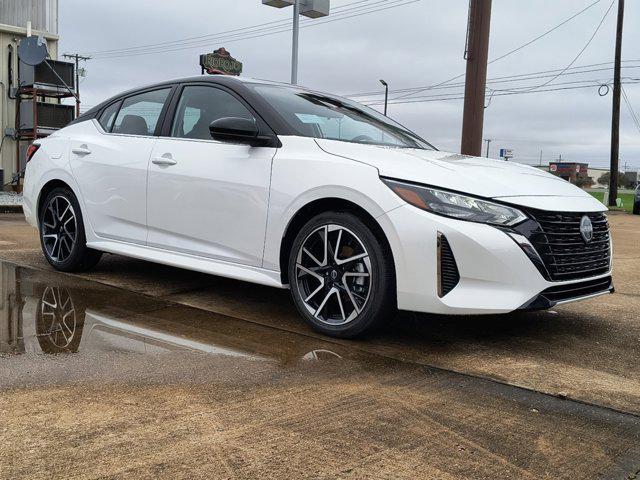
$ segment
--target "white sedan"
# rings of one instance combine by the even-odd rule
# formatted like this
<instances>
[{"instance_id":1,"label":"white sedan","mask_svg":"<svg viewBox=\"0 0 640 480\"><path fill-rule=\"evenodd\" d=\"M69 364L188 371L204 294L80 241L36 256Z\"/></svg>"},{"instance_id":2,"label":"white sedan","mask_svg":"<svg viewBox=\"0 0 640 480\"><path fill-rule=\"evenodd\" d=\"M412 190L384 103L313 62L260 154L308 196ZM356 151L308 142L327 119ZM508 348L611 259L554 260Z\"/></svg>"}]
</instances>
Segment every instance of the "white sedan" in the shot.
<instances>
[{"instance_id":1,"label":"white sedan","mask_svg":"<svg viewBox=\"0 0 640 480\"><path fill-rule=\"evenodd\" d=\"M36 141L29 149L24 189L24 209L27 220L39 229L44 256L53 267L66 272L94 268L104 251L290 290L296 306L310 326L328 335L352 338L391 317L396 309L442 314L476 314L505 313L520 309L537 309L612 292L610 235L604 206L584 191L559 178L527 165L440 152L419 136L377 112L344 98L283 84L223 76L199 77L171 81L130 91L107 100L46 139Z\"/></svg>"}]
</instances>

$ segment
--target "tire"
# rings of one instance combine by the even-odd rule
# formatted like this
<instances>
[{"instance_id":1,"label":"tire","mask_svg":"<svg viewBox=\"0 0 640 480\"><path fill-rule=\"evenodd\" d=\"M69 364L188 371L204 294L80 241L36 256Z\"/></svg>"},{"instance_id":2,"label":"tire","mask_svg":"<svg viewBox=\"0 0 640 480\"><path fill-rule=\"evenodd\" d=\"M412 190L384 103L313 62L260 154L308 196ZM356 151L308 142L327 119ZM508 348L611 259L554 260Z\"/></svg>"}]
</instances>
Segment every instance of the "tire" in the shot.
<instances>
[{"instance_id":1,"label":"tire","mask_svg":"<svg viewBox=\"0 0 640 480\"><path fill-rule=\"evenodd\" d=\"M81 210L77 198L69 188L57 187L47 194L39 214L39 230L42 250L47 261L57 270L67 272L85 271L94 267L100 260L102 252L90 249L86 245L86 240L83 220Z\"/></svg>"},{"instance_id":2,"label":"tire","mask_svg":"<svg viewBox=\"0 0 640 480\"><path fill-rule=\"evenodd\" d=\"M289 280L294 303L305 321L315 330L326 335L341 338L353 338L373 330L386 320L392 318L395 312L395 276L391 254L386 246L359 217L347 212L328 212L317 215L305 224L297 234L289 254L288 268Z\"/></svg>"},{"instance_id":3,"label":"tire","mask_svg":"<svg viewBox=\"0 0 640 480\"><path fill-rule=\"evenodd\" d=\"M633 214L636 215L640 215L640 201L636 201L634 204L633 210Z\"/></svg>"}]
</instances>

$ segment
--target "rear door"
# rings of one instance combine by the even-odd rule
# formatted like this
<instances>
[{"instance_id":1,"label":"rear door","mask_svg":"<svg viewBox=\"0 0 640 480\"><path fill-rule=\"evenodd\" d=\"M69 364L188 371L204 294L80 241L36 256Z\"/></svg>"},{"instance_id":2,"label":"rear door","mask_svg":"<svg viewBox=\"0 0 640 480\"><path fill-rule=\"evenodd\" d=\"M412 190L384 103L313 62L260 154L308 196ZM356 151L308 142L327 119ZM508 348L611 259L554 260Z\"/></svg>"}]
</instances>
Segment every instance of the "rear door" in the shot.
<instances>
[{"instance_id":1,"label":"rear door","mask_svg":"<svg viewBox=\"0 0 640 480\"><path fill-rule=\"evenodd\" d=\"M179 252L259 267L262 261L269 195L271 165L276 149L271 147L258 147L214 141L209 134L209 124L218 118L235 117L254 119L264 128L268 128L244 101L228 90L210 85L186 85L175 100L175 113L166 137L162 137L155 143L149 168L148 189L148 245Z\"/></svg>"},{"instance_id":2,"label":"rear door","mask_svg":"<svg viewBox=\"0 0 640 480\"><path fill-rule=\"evenodd\" d=\"M80 187L85 203L87 215L96 234L101 237L134 243L145 244L147 235L146 218L146 195L148 162L159 131L160 121L168 103L172 87L164 87L135 94L113 103L106 107L99 117L94 134L86 134L71 139L71 150L70 157L72 169Z\"/></svg>"}]
</instances>

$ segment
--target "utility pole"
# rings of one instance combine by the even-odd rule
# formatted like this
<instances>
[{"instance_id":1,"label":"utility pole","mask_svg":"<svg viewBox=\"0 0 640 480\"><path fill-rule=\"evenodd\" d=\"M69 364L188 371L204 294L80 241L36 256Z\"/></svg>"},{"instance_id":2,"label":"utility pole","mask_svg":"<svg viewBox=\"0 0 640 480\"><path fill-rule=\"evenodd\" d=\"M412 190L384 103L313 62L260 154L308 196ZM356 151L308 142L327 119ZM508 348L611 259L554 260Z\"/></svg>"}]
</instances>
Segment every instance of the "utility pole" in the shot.
<instances>
[{"instance_id":1,"label":"utility pole","mask_svg":"<svg viewBox=\"0 0 640 480\"><path fill-rule=\"evenodd\" d=\"M461 149L461 154L480 156L482 147L483 120L485 103L485 95L491 11L492 0L471 0L468 20L466 57L467 63Z\"/></svg>"},{"instance_id":2,"label":"utility pole","mask_svg":"<svg viewBox=\"0 0 640 480\"><path fill-rule=\"evenodd\" d=\"M490 144L492 141L492 139L487 139L483 140L486 142L486 158L490 157L489 156Z\"/></svg>"},{"instance_id":3,"label":"utility pole","mask_svg":"<svg viewBox=\"0 0 640 480\"><path fill-rule=\"evenodd\" d=\"M62 57L72 59L75 61L75 78L76 100L76 117L80 117L80 105L81 103L80 98L79 75L79 64L80 60L86 61L92 58L88 56L83 56L77 53L72 54L68 54L64 53Z\"/></svg>"},{"instance_id":4,"label":"utility pole","mask_svg":"<svg viewBox=\"0 0 640 480\"><path fill-rule=\"evenodd\" d=\"M619 148L620 105L621 87L621 71L622 39L624 12L624 0L618 0L618 8L616 38L615 53L614 79L613 96L612 119L611 145L609 199L608 206L617 206L618 188Z\"/></svg>"}]
</instances>

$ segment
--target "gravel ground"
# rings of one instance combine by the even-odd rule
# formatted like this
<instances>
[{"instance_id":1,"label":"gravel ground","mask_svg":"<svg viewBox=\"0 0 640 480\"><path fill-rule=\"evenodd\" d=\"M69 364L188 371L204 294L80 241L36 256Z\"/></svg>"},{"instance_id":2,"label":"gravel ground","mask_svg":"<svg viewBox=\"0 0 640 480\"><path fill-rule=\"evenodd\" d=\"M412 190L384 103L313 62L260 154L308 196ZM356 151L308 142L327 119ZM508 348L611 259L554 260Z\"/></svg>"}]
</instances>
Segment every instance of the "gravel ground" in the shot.
<instances>
[{"instance_id":1,"label":"gravel ground","mask_svg":"<svg viewBox=\"0 0 640 480\"><path fill-rule=\"evenodd\" d=\"M0 206L15 205L22 205L23 199L22 195L14 192L6 192L0 191Z\"/></svg>"}]
</instances>

